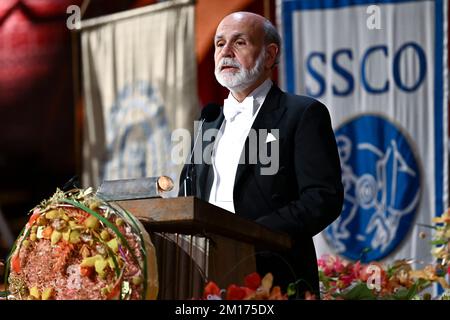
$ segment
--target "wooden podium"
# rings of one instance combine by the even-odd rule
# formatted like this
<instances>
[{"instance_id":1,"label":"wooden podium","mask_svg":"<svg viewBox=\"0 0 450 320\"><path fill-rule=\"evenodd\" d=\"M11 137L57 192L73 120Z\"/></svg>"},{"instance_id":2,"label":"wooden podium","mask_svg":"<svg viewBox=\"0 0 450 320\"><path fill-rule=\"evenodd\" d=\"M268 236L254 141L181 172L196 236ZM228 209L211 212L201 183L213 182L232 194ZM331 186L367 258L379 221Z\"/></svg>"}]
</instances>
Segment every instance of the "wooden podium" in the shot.
<instances>
[{"instance_id":1,"label":"wooden podium","mask_svg":"<svg viewBox=\"0 0 450 320\"><path fill-rule=\"evenodd\" d=\"M256 271L255 258L255 244L259 248L280 250L287 249L291 246L291 241L288 235L281 233L274 232L256 223L241 217L194 197L182 197L178 198L158 198L116 201L119 205L136 216L150 233L157 252L160 291L158 299L182 299L199 298L207 280L213 280L222 288L232 283L241 284L245 276L250 273Z\"/></svg>"}]
</instances>

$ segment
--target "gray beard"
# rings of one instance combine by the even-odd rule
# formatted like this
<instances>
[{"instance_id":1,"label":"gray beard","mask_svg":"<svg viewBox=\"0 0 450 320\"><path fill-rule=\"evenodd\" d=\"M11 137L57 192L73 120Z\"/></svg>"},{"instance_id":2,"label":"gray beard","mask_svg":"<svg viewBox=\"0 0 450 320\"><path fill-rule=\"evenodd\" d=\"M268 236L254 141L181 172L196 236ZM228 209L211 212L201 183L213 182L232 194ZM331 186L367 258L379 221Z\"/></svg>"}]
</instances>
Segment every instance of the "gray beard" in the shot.
<instances>
[{"instance_id":1,"label":"gray beard","mask_svg":"<svg viewBox=\"0 0 450 320\"><path fill-rule=\"evenodd\" d=\"M235 74L231 74L225 75L221 74L220 69L220 63L215 69L215 76L217 80L222 86L227 88L232 92L240 92L246 89L256 82L261 75L264 71L263 65L266 57L266 53L264 49L260 54L257 59L254 67L250 70L244 69L239 64L239 71Z\"/></svg>"}]
</instances>

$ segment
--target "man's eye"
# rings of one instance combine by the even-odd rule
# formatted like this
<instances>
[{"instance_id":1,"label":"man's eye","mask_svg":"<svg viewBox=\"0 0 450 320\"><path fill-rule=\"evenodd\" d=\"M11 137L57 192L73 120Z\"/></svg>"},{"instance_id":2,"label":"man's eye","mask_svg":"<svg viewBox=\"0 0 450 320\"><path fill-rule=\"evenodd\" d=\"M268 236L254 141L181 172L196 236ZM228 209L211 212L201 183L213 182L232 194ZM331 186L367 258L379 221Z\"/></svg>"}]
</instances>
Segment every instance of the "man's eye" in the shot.
<instances>
[{"instance_id":1,"label":"man's eye","mask_svg":"<svg viewBox=\"0 0 450 320\"><path fill-rule=\"evenodd\" d=\"M223 47L224 45L224 43L222 42L218 42L217 44L216 42L216 47Z\"/></svg>"},{"instance_id":2,"label":"man's eye","mask_svg":"<svg viewBox=\"0 0 450 320\"><path fill-rule=\"evenodd\" d=\"M236 41L236 45L241 46L245 45L245 41Z\"/></svg>"}]
</instances>

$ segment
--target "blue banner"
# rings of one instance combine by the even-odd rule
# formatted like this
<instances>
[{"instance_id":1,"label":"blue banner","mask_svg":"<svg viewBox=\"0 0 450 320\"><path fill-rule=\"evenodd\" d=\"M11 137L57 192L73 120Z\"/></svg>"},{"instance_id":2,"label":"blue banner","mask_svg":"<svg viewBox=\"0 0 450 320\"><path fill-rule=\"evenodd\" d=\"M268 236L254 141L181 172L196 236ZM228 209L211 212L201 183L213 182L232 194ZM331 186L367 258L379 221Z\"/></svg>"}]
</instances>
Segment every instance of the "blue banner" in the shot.
<instances>
[{"instance_id":1,"label":"blue banner","mask_svg":"<svg viewBox=\"0 0 450 320\"><path fill-rule=\"evenodd\" d=\"M447 108L447 1L393 0L376 1L364 0L279 0L280 27L283 41L283 53L280 78L285 89L292 93L309 95L323 102L329 108L339 150L345 191L344 206L341 216L315 240L318 254L337 253L348 259L366 261L414 257L419 261L432 261L428 241L419 240L419 232L431 233L423 225L431 225L433 217L443 213L448 203L448 163L447 147L448 141Z\"/></svg>"}]
</instances>

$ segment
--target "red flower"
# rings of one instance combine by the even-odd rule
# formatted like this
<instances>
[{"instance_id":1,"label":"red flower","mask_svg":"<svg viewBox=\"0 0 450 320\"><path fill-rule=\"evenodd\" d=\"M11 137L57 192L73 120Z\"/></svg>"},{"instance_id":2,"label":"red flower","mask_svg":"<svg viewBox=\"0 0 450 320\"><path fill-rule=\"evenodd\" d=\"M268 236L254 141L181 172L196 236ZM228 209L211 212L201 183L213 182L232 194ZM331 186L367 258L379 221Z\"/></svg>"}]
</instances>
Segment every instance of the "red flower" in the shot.
<instances>
[{"instance_id":1,"label":"red flower","mask_svg":"<svg viewBox=\"0 0 450 320\"><path fill-rule=\"evenodd\" d=\"M339 279L342 283L344 287L344 288L349 286L353 281L355 278L354 279L353 275L341 275L339 278Z\"/></svg>"},{"instance_id":2,"label":"red flower","mask_svg":"<svg viewBox=\"0 0 450 320\"><path fill-rule=\"evenodd\" d=\"M245 277L244 282L245 280L245 286L253 290L256 290L261 284L261 279L260 275L256 272L253 272Z\"/></svg>"},{"instance_id":3,"label":"red flower","mask_svg":"<svg viewBox=\"0 0 450 320\"><path fill-rule=\"evenodd\" d=\"M360 276L363 266L362 268L361 263L362 262L358 261L352 265L351 272L352 276L357 279L361 277Z\"/></svg>"},{"instance_id":4,"label":"red flower","mask_svg":"<svg viewBox=\"0 0 450 320\"><path fill-rule=\"evenodd\" d=\"M213 281L209 281L205 287L203 297L205 300L209 295L218 296L220 297L220 289Z\"/></svg>"},{"instance_id":5,"label":"red flower","mask_svg":"<svg viewBox=\"0 0 450 320\"><path fill-rule=\"evenodd\" d=\"M246 293L245 289L242 288L233 284L228 287L226 296L226 300L242 300L246 297Z\"/></svg>"},{"instance_id":6,"label":"red flower","mask_svg":"<svg viewBox=\"0 0 450 320\"><path fill-rule=\"evenodd\" d=\"M450 275L450 264L447 269L447 274Z\"/></svg>"}]
</instances>

